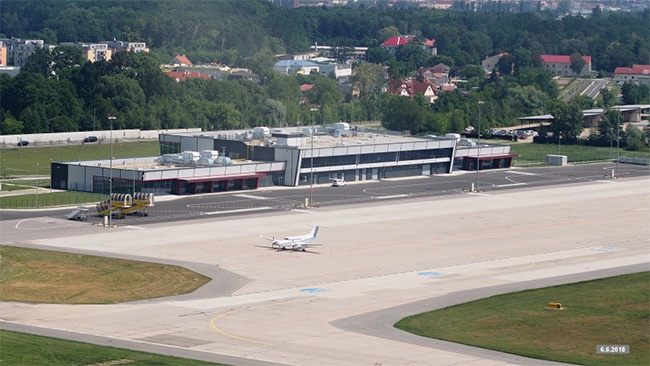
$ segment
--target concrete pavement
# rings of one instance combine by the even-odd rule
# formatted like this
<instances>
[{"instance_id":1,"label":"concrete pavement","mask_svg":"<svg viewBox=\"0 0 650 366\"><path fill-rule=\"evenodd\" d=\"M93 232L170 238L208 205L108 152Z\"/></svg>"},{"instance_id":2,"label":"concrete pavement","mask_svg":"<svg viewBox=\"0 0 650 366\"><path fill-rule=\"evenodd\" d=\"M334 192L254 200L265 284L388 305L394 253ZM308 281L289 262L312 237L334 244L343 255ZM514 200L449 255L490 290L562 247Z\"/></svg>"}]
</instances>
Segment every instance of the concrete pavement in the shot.
<instances>
[{"instance_id":1,"label":"concrete pavement","mask_svg":"<svg viewBox=\"0 0 650 366\"><path fill-rule=\"evenodd\" d=\"M349 323L356 319L368 320L368 314L420 302L445 298L462 292L489 294L489 289L541 284L563 277L566 281L597 271L629 266L647 270L649 263L650 180L643 178L511 192L427 198L376 206L352 206L214 221L183 222L178 224L90 231L82 227L60 227L55 235L29 237L30 232L39 233L38 227L22 231L23 237L12 233L13 242L43 247L159 261L192 263L195 268L208 267L229 271L218 277L245 279L229 297L199 292L189 296L113 305L53 305L1 303L3 327L19 324L112 340L136 349L151 348L225 363L245 358L256 364L323 365L492 365L549 363L487 351L468 351L461 348L443 348L396 338L375 328L372 334ZM328 244L318 254L269 251L259 247L259 234L282 236L306 233L310 224L325 225L317 241Z\"/></svg>"}]
</instances>

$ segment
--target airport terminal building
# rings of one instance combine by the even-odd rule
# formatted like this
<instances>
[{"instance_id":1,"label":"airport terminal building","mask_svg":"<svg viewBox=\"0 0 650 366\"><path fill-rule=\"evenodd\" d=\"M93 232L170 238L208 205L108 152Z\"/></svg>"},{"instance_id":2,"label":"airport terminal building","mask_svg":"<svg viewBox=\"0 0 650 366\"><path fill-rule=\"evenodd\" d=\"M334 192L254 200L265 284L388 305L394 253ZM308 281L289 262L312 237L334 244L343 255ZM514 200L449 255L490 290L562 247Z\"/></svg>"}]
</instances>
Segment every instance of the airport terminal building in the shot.
<instances>
[{"instance_id":1,"label":"airport terminal building","mask_svg":"<svg viewBox=\"0 0 650 366\"><path fill-rule=\"evenodd\" d=\"M271 186L295 186L330 183L335 179L344 179L348 182L451 173L456 169L476 170L476 162L480 161L481 169L509 168L515 155L510 153L510 145L474 144L454 137L414 137L391 131L374 131L352 128L346 123L338 123L332 126L299 127L274 129L259 127L249 130L187 133L164 133L159 135L161 156L123 159L52 163L52 188L102 193L115 192L121 193L144 192L160 195L169 194L182 195L229 191L250 190Z\"/></svg>"}]
</instances>

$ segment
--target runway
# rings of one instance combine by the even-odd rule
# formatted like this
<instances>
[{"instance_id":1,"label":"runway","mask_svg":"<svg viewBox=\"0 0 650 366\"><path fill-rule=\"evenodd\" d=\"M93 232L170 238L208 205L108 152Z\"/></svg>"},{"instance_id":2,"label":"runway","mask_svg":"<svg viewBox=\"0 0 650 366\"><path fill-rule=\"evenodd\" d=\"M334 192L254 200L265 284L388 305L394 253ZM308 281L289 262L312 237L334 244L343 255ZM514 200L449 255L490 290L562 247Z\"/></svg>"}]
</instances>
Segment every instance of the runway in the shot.
<instances>
[{"instance_id":1,"label":"runway","mask_svg":"<svg viewBox=\"0 0 650 366\"><path fill-rule=\"evenodd\" d=\"M179 262L200 272L204 268L215 276L215 292L205 291L185 296L111 305L46 305L2 303L2 328L13 328L22 325L101 343L240 365L284 364L289 365L501 365L514 364L549 365L553 363L475 349L446 347L395 335L380 315L400 309L430 309L453 298L464 301L463 294L477 295L565 282L619 271L638 271L650 269L650 178L638 178L527 190L430 197L388 202L384 205L353 205L239 217L109 229L64 224L54 219L24 223L2 221L3 228L26 229L10 233L13 245L28 245L171 263ZM311 224L322 225L317 242L327 243L317 254L267 251L260 247L259 234L279 237L307 232ZM38 225L56 227L54 234L44 238ZM237 286L219 287L219 282L239 281Z\"/></svg>"}]
</instances>

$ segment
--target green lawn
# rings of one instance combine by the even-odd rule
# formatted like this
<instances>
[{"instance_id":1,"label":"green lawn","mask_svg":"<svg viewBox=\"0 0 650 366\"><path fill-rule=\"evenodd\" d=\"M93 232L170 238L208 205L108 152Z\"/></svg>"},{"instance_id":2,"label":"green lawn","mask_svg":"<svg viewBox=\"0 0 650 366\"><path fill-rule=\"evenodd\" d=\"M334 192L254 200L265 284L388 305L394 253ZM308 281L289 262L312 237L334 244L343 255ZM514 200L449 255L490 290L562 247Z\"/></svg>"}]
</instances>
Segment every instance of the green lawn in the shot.
<instances>
[{"instance_id":1,"label":"green lawn","mask_svg":"<svg viewBox=\"0 0 650 366\"><path fill-rule=\"evenodd\" d=\"M28 175L36 175L38 166L38 175L50 175L50 162L104 159L110 159L110 143L101 144L91 144L60 146L52 146L17 148L9 148L0 150L1 157L0 166L0 176L5 177ZM113 157L118 158L153 156L160 155L159 144L158 140L145 140L145 141L113 143Z\"/></svg>"},{"instance_id":2,"label":"green lawn","mask_svg":"<svg viewBox=\"0 0 650 366\"><path fill-rule=\"evenodd\" d=\"M620 365L649 365L650 358L650 271L635 274L501 295L405 318L397 323L396 327L419 335L511 353L529 357L571 363L601 366ZM606 344L630 344L631 352L626 355L596 355L596 346ZM546 308L547 302L561 302L564 310Z\"/></svg>"},{"instance_id":3,"label":"green lawn","mask_svg":"<svg viewBox=\"0 0 650 366\"><path fill-rule=\"evenodd\" d=\"M545 164L546 159L546 155L551 154L558 155L558 144L542 144L519 142L520 143L498 140L492 140L489 142L498 143L507 143L512 145L511 152L521 155L514 159L514 166L520 166L541 165ZM582 163L602 161L614 161L617 156L616 148L587 146L577 145L559 145L559 155L566 155L569 163ZM619 149L620 156L638 157L650 159L650 151L636 152Z\"/></svg>"},{"instance_id":4,"label":"green lawn","mask_svg":"<svg viewBox=\"0 0 650 366\"><path fill-rule=\"evenodd\" d=\"M109 194L100 194L84 192L68 191L63 192L56 192L48 193L42 192L38 194L33 193L10 196L6 196L0 197L0 209L25 209L49 207L64 206L75 206L81 204L91 204L109 199Z\"/></svg>"},{"instance_id":5,"label":"green lawn","mask_svg":"<svg viewBox=\"0 0 650 366\"><path fill-rule=\"evenodd\" d=\"M112 258L6 246L0 246L0 257L2 261L0 268L0 300L39 303L88 304L109 304L189 293L208 283L211 279L181 267L154 263L124 260Z\"/></svg>"},{"instance_id":6,"label":"green lawn","mask_svg":"<svg viewBox=\"0 0 650 366\"><path fill-rule=\"evenodd\" d=\"M0 330L1 347L0 358L0 364L15 366L56 366L87 365L100 365L104 366L125 364L131 366L149 366L153 365L166 366L184 366L217 365L221 364L185 359L117 348L100 346L90 344L47 337L37 336L9 331Z\"/></svg>"}]
</instances>

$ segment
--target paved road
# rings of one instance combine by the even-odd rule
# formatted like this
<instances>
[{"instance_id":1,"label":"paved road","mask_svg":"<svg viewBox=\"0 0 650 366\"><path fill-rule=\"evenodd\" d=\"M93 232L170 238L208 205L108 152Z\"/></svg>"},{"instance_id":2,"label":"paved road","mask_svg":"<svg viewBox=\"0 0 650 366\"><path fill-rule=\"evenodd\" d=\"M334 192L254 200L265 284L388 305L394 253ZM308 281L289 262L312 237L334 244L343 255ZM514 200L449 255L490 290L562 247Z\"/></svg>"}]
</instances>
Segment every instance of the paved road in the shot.
<instances>
[{"instance_id":1,"label":"paved road","mask_svg":"<svg viewBox=\"0 0 650 366\"><path fill-rule=\"evenodd\" d=\"M608 78L604 78L602 79L594 79L591 83L581 94L582 95L590 98L595 99L603 88L608 84L610 80Z\"/></svg>"},{"instance_id":2,"label":"paved road","mask_svg":"<svg viewBox=\"0 0 650 366\"><path fill-rule=\"evenodd\" d=\"M149 209L150 215L146 217L128 216L124 219L114 220L115 224L122 226L157 224L189 220L229 218L233 216L276 213L280 214L297 209L310 196L309 188L274 187L250 191L190 196L186 196L166 201L162 198L157 200L155 206ZM477 180L475 172L460 171L450 175L440 175L365 182L353 182L344 187L331 187L327 185L315 186L311 196L318 207L334 207L355 204L375 204L382 205L387 202L441 196L465 194ZM616 169L616 165L611 163L601 163L572 166L501 170L481 172L479 178L479 189L486 192L496 192L537 188L558 185L612 180L611 173ZM64 209L34 210L0 210L0 221L40 217L48 217L64 219L71 212L72 208ZM619 164L618 176L630 178L650 175L650 169L646 166ZM88 221L101 224L102 219L91 214ZM89 207L92 213L96 212L95 207Z\"/></svg>"},{"instance_id":3,"label":"paved road","mask_svg":"<svg viewBox=\"0 0 650 366\"><path fill-rule=\"evenodd\" d=\"M371 314L429 301L448 304L451 297L463 301L461 294L491 294L494 289L507 290L584 277L588 273L630 266L649 267L649 176L603 179L602 168L570 167L582 172L558 176L542 169L544 180L578 182L511 189L496 187L503 179L493 181L494 189L477 194L434 195L326 205L317 210L272 210L237 216L200 215L199 219L141 225L126 225L111 229L49 217L0 221L2 236L11 235L12 244L186 265L200 272L207 271L229 283L235 279L242 282L230 289L216 287L216 293L203 292L181 297L111 305L67 305L2 303L0 327L18 325L70 333L98 343L104 342L215 361L232 362L234 356L260 363L314 366L378 365L457 365L462 366L524 364L541 362L487 351L450 348L396 339L387 331L371 334L340 322L365 319ZM278 236L299 234L315 223L325 227L318 239L327 244L318 254L268 251L259 247L259 233ZM532 179L530 175L514 173L510 178ZM278 191L280 198L294 192ZM388 182L400 186L404 181Z\"/></svg>"}]
</instances>

